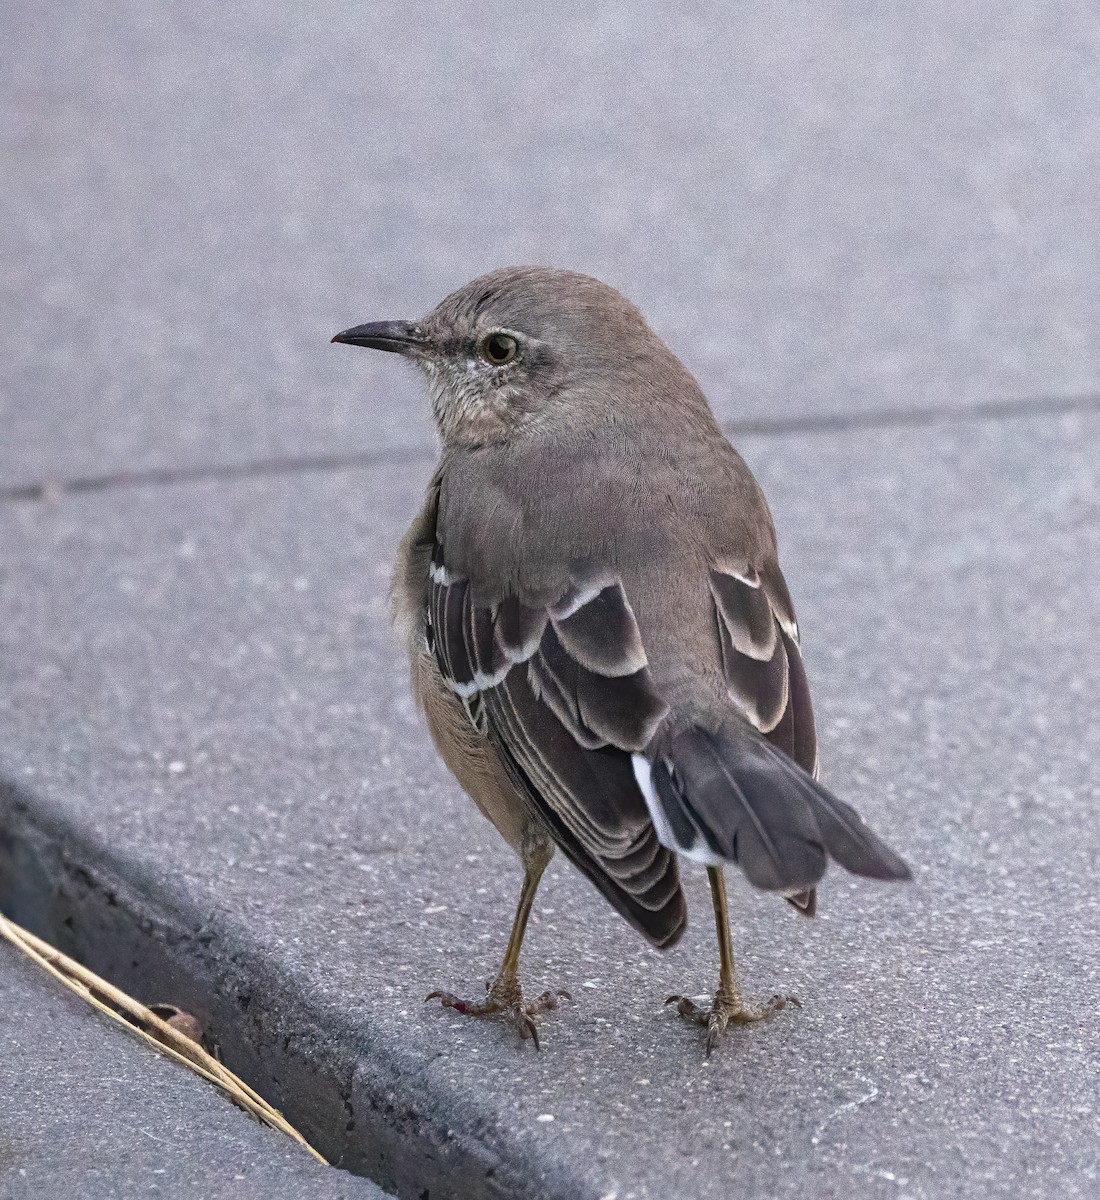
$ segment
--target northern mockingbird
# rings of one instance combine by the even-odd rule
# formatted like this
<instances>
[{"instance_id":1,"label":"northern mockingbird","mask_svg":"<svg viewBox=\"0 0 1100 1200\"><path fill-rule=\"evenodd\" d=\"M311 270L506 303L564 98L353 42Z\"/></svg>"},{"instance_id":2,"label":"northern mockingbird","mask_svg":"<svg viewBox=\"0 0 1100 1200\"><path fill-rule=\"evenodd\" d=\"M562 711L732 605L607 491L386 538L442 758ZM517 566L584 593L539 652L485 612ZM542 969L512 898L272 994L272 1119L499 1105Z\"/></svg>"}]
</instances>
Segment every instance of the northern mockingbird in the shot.
<instances>
[{"instance_id":1,"label":"northern mockingbird","mask_svg":"<svg viewBox=\"0 0 1100 1200\"><path fill-rule=\"evenodd\" d=\"M493 272L459 289L421 321L382 321L347 329L332 340L398 353L422 368L443 445L422 511L401 543L392 600L411 658L413 687L443 762L523 861L524 882L502 967L483 1000L467 1001L440 991L429 996L464 1014L505 1016L538 1045L534 1015L557 1004L559 992L525 1001L517 976L520 948L537 887L556 845L630 924L658 948L671 947L684 932L687 916L676 856L704 864L709 875L720 953L719 987L709 1007L673 996L681 1015L706 1025L708 1054L730 1022L756 1021L784 1006L780 996L761 1006L744 1001L735 977L722 867L734 862L757 888L778 892L809 917L829 857L856 874L883 880L909 879L906 864L820 783L812 708L794 610L778 564L775 533L766 501L746 464L725 439L695 379L617 291L588 276L527 266Z\"/></svg>"}]
</instances>

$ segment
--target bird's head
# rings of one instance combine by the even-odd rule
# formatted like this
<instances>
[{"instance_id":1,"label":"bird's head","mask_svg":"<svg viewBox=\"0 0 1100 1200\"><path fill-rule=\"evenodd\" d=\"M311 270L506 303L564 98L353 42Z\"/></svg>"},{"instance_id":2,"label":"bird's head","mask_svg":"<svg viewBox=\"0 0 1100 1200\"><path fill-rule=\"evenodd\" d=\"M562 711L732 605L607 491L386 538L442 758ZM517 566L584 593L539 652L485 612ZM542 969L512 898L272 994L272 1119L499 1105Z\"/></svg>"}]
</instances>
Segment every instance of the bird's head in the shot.
<instances>
[{"instance_id":1,"label":"bird's head","mask_svg":"<svg viewBox=\"0 0 1100 1200\"><path fill-rule=\"evenodd\" d=\"M470 445L504 440L542 425L583 419L583 414L640 399L658 359L664 368L685 371L647 326L639 311L614 289L587 275L543 267L514 267L483 275L450 295L420 321L383 321L361 325L336 334L333 341L399 353L415 362L427 375L434 417L445 443Z\"/></svg>"}]
</instances>

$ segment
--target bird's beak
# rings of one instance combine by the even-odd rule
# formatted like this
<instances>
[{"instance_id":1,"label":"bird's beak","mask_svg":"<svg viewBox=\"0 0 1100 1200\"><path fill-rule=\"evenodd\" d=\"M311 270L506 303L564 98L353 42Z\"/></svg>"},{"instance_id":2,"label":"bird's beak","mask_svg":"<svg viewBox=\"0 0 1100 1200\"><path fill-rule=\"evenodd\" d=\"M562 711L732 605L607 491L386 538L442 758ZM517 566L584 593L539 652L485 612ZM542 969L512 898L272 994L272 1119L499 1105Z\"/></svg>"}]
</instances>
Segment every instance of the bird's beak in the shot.
<instances>
[{"instance_id":1,"label":"bird's beak","mask_svg":"<svg viewBox=\"0 0 1100 1200\"><path fill-rule=\"evenodd\" d=\"M332 342L366 347L411 356L417 356L429 348L429 342L423 331L415 323L406 321L381 321L360 325L338 333L332 338Z\"/></svg>"}]
</instances>

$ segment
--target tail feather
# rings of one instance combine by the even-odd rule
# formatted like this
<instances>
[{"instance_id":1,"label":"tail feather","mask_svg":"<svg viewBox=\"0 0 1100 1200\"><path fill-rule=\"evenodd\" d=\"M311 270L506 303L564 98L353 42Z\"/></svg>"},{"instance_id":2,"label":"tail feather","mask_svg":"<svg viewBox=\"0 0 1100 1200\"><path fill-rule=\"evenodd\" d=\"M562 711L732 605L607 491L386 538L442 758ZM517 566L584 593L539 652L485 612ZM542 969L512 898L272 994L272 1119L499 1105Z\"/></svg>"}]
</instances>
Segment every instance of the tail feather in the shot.
<instances>
[{"instance_id":1,"label":"tail feather","mask_svg":"<svg viewBox=\"0 0 1100 1200\"><path fill-rule=\"evenodd\" d=\"M853 874L884 881L899 881L911 879L911 873L904 861L869 828L854 808L836 797L819 783L803 773L802 785L813 793L814 812L828 853L837 863Z\"/></svg>"},{"instance_id":2,"label":"tail feather","mask_svg":"<svg viewBox=\"0 0 1100 1200\"><path fill-rule=\"evenodd\" d=\"M814 887L823 875L830 857L853 873L881 880L909 879L911 874L903 861L866 826L855 810L835 797L793 760L745 726L728 722L716 729L685 722L661 730L643 756L635 755L635 769L661 842L685 856L712 865L731 861L741 866L751 883L762 889L782 892L801 910L812 916Z\"/></svg>"}]
</instances>

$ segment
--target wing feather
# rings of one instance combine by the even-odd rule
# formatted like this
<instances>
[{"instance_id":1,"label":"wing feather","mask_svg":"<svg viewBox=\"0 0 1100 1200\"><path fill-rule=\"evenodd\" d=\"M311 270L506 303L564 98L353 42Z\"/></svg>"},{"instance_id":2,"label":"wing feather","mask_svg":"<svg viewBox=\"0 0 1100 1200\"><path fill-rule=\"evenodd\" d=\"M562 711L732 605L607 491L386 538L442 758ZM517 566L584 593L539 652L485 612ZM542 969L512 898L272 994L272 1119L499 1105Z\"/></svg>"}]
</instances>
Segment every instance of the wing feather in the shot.
<instances>
[{"instance_id":1,"label":"wing feather","mask_svg":"<svg viewBox=\"0 0 1100 1200\"><path fill-rule=\"evenodd\" d=\"M472 719L492 742L515 783L549 827L557 843L627 919L657 946L671 945L682 933L687 916L674 852L659 841L632 769L631 753L645 746L668 711L653 685L636 620L619 581L569 579L550 605L545 597L505 595L482 605L476 601L483 594L444 566L443 552L437 545L431 571L429 605L437 663L448 685L463 698Z\"/></svg>"},{"instance_id":2,"label":"wing feather","mask_svg":"<svg viewBox=\"0 0 1100 1200\"><path fill-rule=\"evenodd\" d=\"M722 670L731 700L754 728L811 774L817 774L817 744L809 688L798 644L797 625L786 584L778 567L774 566L762 577L750 570L710 569L714 624Z\"/></svg>"}]
</instances>

